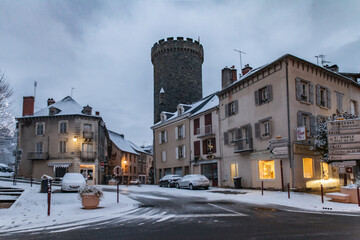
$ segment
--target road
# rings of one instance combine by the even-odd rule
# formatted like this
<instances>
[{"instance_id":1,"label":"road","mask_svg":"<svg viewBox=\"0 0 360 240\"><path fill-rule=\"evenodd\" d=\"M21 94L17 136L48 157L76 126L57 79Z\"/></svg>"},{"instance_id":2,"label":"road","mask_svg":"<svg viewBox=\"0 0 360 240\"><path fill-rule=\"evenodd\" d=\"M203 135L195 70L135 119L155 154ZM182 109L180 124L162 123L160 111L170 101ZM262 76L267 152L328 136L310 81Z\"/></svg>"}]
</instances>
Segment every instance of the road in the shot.
<instances>
[{"instance_id":1,"label":"road","mask_svg":"<svg viewBox=\"0 0 360 240\"><path fill-rule=\"evenodd\" d=\"M115 217L108 221L62 229L58 229L50 232L44 231L10 235L1 237L1 239L110 239L167 239L171 240L180 239L360 239L360 216L345 216L333 214L307 213L292 209L275 206L261 206L229 201L210 201L205 198L182 195L182 191L191 191L182 189L177 197L166 192L143 193L128 191L122 193L140 202L138 208L124 217Z\"/></svg>"}]
</instances>

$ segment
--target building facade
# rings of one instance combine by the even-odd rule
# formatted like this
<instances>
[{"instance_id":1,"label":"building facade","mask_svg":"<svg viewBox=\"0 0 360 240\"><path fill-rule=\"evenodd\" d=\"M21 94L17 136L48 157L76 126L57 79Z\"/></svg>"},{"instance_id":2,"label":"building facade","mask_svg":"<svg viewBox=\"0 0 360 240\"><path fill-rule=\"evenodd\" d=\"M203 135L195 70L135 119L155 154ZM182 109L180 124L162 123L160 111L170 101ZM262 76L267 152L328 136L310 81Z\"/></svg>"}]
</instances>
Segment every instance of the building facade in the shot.
<instances>
[{"instance_id":1,"label":"building facade","mask_svg":"<svg viewBox=\"0 0 360 240\"><path fill-rule=\"evenodd\" d=\"M70 97L67 97L56 103L53 99L48 99L47 107L34 113L34 97L24 97L23 116L17 118L18 146L23 152L20 163L19 174L25 177L33 177L39 179L44 174L60 179L68 172L82 173L87 179L88 184L99 184L103 182L105 173L100 163L106 163L108 154L107 149L107 131L104 123L98 112L94 115L90 106L83 107Z\"/></svg>"},{"instance_id":2,"label":"building facade","mask_svg":"<svg viewBox=\"0 0 360 240\"><path fill-rule=\"evenodd\" d=\"M167 112L175 112L179 103L188 104L198 101L202 98L202 66L204 53L202 45L198 42L190 38L177 37L176 39L170 37L165 40L163 39L153 45L151 52L151 58L154 68L154 124L160 121L160 113L164 111Z\"/></svg>"},{"instance_id":3,"label":"building facade","mask_svg":"<svg viewBox=\"0 0 360 240\"><path fill-rule=\"evenodd\" d=\"M358 114L358 104L360 100L360 89L358 83L336 72L309 62L288 54L267 65L257 69L243 69L249 71L238 80L232 81L222 80L226 83L218 94L220 100L219 109L220 129L223 164L223 180L224 186L233 186L233 177L242 177L242 186L253 188L260 188L262 181L265 187L279 189L290 183L291 187L299 189L319 188L321 182L327 187L335 187L341 184L337 169L322 161L313 151L314 139L316 132L316 123L337 112L349 111ZM273 146L269 145L270 140Z\"/></svg>"}]
</instances>

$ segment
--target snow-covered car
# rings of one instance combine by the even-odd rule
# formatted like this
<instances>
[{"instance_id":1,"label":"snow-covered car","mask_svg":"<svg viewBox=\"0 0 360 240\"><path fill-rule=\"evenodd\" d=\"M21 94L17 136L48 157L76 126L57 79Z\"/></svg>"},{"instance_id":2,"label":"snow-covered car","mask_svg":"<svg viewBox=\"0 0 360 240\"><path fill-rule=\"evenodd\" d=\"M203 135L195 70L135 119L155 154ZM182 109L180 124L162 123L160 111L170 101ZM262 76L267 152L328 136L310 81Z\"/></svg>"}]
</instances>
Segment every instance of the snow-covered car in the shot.
<instances>
[{"instance_id":1,"label":"snow-covered car","mask_svg":"<svg viewBox=\"0 0 360 240\"><path fill-rule=\"evenodd\" d=\"M175 187L176 183L176 182L182 177L178 175L174 175L168 174L170 175L166 175L159 180L159 187L163 187L163 186L171 188L169 187Z\"/></svg>"},{"instance_id":2,"label":"snow-covered car","mask_svg":"<svg viewBox=\"0 0 360 240\"><path fill-rule=\"evenodd\" d=\"M80 188L86 186L86 181L82 174L78 173L66 173L63 178L61 182L61 190L64 191L78 191L79 189Z\"/></svg>"},{"instance_id":3,"label":"snow-covered car","mask_svg":"<svg viewBox=\"0 0 360 240\"><path fill-rule=\"evenodd\" d=\"M4 164L0 163L0 177L12 177L14 176L14 172L13 169L8 166Z\"/></svg>"},{"instance_id":4,"label":"snow-covered car","mask_svg":"<svg viewBox=\"0 0 360 240\"><path fill-rule=\"evenodd\" d=\"M130 184L133 185L140 185L141 183L142 182L138 179L134 179L130 181Z\"/></svg>"},{"instance_id":5,"label":"snow-covered car","mask_svg":"<svg viewBox=\"0 0 360 240\"><path fill-rule=\"evenodd\" d=\"M189 188L190 190L202 188L204 189L208 189L210 184L209 179L204 176L205 175L195 174L190 174L183 177L177 181L176 186L178 188Z\"/></svg>"}]
</instances>

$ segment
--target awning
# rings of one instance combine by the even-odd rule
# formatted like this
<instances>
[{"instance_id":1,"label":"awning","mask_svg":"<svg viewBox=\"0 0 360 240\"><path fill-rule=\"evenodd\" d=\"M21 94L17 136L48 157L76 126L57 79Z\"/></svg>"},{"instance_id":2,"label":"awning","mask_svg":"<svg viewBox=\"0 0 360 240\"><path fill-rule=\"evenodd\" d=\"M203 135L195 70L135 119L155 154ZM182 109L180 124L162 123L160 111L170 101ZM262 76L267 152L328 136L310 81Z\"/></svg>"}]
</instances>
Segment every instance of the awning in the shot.
<instances>
[{"instance_id":1,"label":"awning","mask_svg":"<svg viewBox=\"0 0 360 240\"><path fill-rule=\"evenodd\" d=\"M48 166L52 166L56 168L59 167L65 168L69 167L72 163L48 163Z\"/></svg>"}]
</instances>

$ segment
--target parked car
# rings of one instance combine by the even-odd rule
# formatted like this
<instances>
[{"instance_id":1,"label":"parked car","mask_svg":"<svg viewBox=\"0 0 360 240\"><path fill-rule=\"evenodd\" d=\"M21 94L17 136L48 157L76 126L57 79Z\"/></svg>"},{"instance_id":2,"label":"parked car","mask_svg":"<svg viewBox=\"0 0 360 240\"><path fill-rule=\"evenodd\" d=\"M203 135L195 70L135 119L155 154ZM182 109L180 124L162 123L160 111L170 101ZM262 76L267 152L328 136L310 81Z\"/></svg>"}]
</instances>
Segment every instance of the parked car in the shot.
<instances>
[{"instance_id":1,"label":"parked car","mask_svg":"<svg viewBox=\"0 0 360 240\"><path fill-rule=\"evenodd\" d=\"M171 187L175 187L176 183L181 177L182 176L176 175L165 175L164 177L159 180L159 186L161 187L165 186L170 188Z\"/></svg>"},{"instance_id":2,"label":"parked car","mask_svg":"<svg viewBox=\"0 0 360 240\"><path fill-rule=\"evenodd\" d=\"M177 181L176 186L178 188L189 188L190 190L202 188L204 189L208 189L210 184L209 179L204 176L205 175L195 174L190 174L183 177Z\"/></svg>"},{"instance_id":3,"label":"parked car","mask_svg":"<svg viewBox=\"0 0 360 240\"><path fill-rule=\"evenodd\" d=\"M130 181L130 185L140 185L141 183L142 182L138 179L134 179Z\"/></svg>"},{"instance_id":4,"label":"parked car","mask_svg":"<svg viewBox=\"0 0 360 240\"><path fill-rule=\"evenodd\" d=\"M4 164L0 163L0 177L12 177L14 176L14 172L12 168Z\"/></svg>"},{"instance_id":5,"label":"parked car","mask_svg":"<svg viewBox=\"0 0 360 240\"><path fill-rule=\"evenodd\" d=\"M62 179L61 184L61 190L64 191L78 191L79 189L80 188L86 186L86 180L81 173L66 173Z\"/></svg>"}]
</instances>

